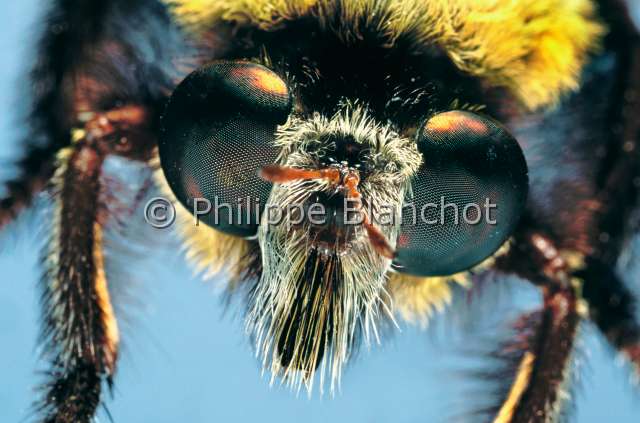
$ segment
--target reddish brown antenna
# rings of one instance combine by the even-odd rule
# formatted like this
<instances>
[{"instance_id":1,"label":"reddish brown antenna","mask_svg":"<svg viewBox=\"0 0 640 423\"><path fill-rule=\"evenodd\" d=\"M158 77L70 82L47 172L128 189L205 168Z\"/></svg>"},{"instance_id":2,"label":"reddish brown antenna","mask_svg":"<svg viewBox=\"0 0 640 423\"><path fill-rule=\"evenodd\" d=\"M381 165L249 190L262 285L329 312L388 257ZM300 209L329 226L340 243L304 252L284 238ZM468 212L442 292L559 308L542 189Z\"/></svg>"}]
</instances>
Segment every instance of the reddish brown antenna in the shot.
<instances>
[{"instance_id":1,"label":"reddish brown antenna","mask_svg":"<svg viewBox=\"0 0 640 423\"><path fill-rule=\"evenodd\" d=\"M321 179L325 179L336 185L340 186L344 189L348 200L354 200L356 203L356 208L361 214L363 219L362 223L375 250L384 257L392 260L395 256L395 252L382 232L372 224L367 212L363 207L361 194L358 189L360 178L357 171L351 170L344 172L337 168L331 168L308 170L276 165L263 166L259 174L261 178L273 183L283 183L292 182L298 180Z\"/></svg>"}]
</instances>

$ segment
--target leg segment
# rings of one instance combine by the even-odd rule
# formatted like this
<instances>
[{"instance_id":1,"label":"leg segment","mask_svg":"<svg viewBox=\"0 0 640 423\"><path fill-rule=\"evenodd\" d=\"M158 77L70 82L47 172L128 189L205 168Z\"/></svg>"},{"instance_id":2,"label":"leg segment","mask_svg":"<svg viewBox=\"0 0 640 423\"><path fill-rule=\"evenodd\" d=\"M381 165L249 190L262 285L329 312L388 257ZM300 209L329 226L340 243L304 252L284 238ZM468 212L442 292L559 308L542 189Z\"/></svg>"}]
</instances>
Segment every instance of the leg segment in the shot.
<instances>
[{"instance_id":1,"label":"leg segment","mask_svg":"<svg viewBox=\"0 0 640 423\"><path fill-rule=\"evenodd\" d=\"M635 301L630 292L617 277L611 266L598 259L558 251L550 238L543 235L529 223L528 229L524 228L519 232L521 236L506 256L498 258L496 264L499 270L516 273L540 287L543 293L544 303L539 319L527 319L515 341L508 344L506 350L512 352L515 346L519 359L512 382L497 412L494 423L554 421L561 411L561 400L568 396L566 390L575 338L580 318L590 317L612 345L633 363L636 370L640 368L640 326L634 315ZM525 337L522 333L532 333Z\"/></svg>"},{"instance_id":2,"label":"leg segment","mask_svg":"<svg viewBox=\"0 0 640 423\"><path fill-rule=\"evenodd\" d=\"M566 390L571 368L575 341L580 320L579 303L575 288L568 273L570 265L555 248L549 239L537 233L531 232L515 245L507 256L498 259L499 268L508 268L533 282L541 288L544 299L542 309L533 315L521 319L516 338L496 354L500 357L505 357L515 362L515 375L503 396L501 405L495 408L494 423L514 423L555 421L562 412L564 400L568 397ZM533 263L523 267L520 263L528 263L524 256L533 258ZM511 359L515 353L517 360Z\"/></svg>"},{"instance_id":3,"label":"leg segment","mask_svg":"<svg viewBox=\"0 0 640 423\"><path fill-rule=\"evenodd\" d=\"M102 163L108 155L117 155L136 160L148 160L155 145L156 115L176 75L174 58L191 51L184 48L184 40L162 4L153 0L115 0L96 2L73 0L58 0L54 5L39 52L39 61L33 74L35 94L31 124L41 143L33 162L18 185L40 187L56 169L50 184L55 208L51 237L43 254L46 270L42 283L43 344L45 357L50 363L50 379L37 406L43 422L91 422L99 403L103 387L110 384L115 371L119 340L118 329L109 296L103 261L103 231L107 222L105 199L101 197L105 184L101 177ZM0 206L0 226L4 215L15 215L17 207L36 190L31 189L28 195L14 196ZM30 182L38 175L38 183Z\"/></svg>"},{"instance_id":4,"label":"leg segment","mask_svg":"<svg viewBox=\"0 0 640 423\"><path fill-rule=\"evenodd\" d=\"M118 330L108 292L103 260L102 232L104 223L99 200L100 186L100 173L103 157L92 145L82 144L61 150L57 169L53 179L54 217L51 237L45 251L46 272L42 281L43 331L45 353L52 363L51 376L53 380L47 387L42 406L43 422L89 422L98 406L103 379L110 380L115 370L119 339Z\"/></svg>"},{"instance_id":5,"label":"leg segment","mask_svg":"<svg viewBox=\"0 0 640 423\"><path fill-rule=\"evenodd\" d=\"M125 106L101 113L93 113L82 129L75 130L76 143L59 152L57 167L51 186L54 203L54 214L51 237L44 253L46 271L42 281L43 335L46 356L51 362L51 381L47 386L41 409L45 422L89 422L93 416L100 401L100 394L104 383L110 386L115 371L119 340L118 328L110 299L104 267L103 247L103 231L109 220L104 196L105 188L100 172L106 155L115 154L133 159L144 160L150 157L153 144L149 129L149 116L143 107L136 105Z\"/></svg>"}]
</instances>

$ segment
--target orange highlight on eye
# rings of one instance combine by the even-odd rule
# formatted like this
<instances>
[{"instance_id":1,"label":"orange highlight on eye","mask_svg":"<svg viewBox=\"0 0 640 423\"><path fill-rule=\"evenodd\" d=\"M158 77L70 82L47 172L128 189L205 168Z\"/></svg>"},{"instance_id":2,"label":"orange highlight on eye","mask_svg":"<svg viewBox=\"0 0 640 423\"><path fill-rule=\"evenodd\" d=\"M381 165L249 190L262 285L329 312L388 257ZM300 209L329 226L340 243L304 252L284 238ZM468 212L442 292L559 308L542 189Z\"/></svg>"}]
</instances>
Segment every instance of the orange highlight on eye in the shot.
<instances>
[{"instance_id":1,"label":"orange highlight on eye","mask_svg":"<svg viewBox=\"0 0 640 423\"><path fill-rule=\"evenodd\" d=\"M258 88L262 91L268 92L277 95L286 96L288 92L287 86L281 78L271 72L258 68L241 68L233 70L233 76L238 78L245 79L252 85Z\"/></svg>"},{"instance_id":2,"label":"orange highlight on eye","mask_svg":"<svg viewBox=\"0 0 640 423\"><path fill-rule=\"evenodd\" d=\"M453 111L451 112L441 113L431 118L425 126L425 132L430 132L441 133L452 132L456 130L466 129L478 135L486 135L489 131L485 123L462 112Z\"/></svg>"},{"instance_id":3,"label":"orange highlight on eye","mask_svg":"<svg viewBox=\"0 0 640 423\"><path fill-rule=\"evenodd\" d=\"M472 132L479 135L484 135L488 133L488 129L486 124L476 119L473 119L463 115L460 118L460 123L459 125L468 129Z\"/></svg>"},{"instance_id":4,"label":"orange highlight on eye","mask_svg":"<svg viewBox=\"0 0 640 423\"><path fill-rule=\"evenodd\" d=\"M447 132L451 132L455 129L458 124L460 120L460 116L455 113L443 113L432 117L427 123L425 127L425 132L436 132L440 133Z\"/></svg>"}]
</instances>

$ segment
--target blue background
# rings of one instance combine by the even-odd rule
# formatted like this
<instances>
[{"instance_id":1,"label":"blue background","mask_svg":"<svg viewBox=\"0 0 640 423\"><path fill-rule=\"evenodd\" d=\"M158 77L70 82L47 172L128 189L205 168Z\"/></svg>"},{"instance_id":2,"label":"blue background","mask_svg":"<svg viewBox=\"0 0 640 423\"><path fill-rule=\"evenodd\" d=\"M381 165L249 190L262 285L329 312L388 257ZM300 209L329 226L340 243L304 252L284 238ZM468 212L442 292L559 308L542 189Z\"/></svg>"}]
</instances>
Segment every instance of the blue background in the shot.
<instances>
[{"instance_id":1,"label":"blue background","mask_svg":"<svg viewBox=\"0 0 640 423\"><path fill-rule=\"evenodd\" d=\"M384 335L382 345L363 350L343 376L342 391L334 397L297 395L277 386L269 388L268 377L263 376L243 330L241 313L235 304L225 314L216 283L204 283L194 276L177 252L178 245L168 232L159 232L134 222L136 240L147 247L120 247L119 267L128 271L118 284L126 284L130 297L123 302L132 303L122 325L124 344L113 400L106 400L115 422L208 422L212 421L313 422L409 422L474 421L462 415L479 402L486 387L469 382L463 371L485 364L474 355L483 346L492 345L500 330L519 309L533 307L538 294L521 282L511 281L507 289L490 289L470 311L457 304L445 319L438 319L428 332L401 325L402 331ZM36 285L39 277L38 253L42 237L37 221L46 229L47 223L37 212L24 217L0 237L0 423L28 420L41 368L36 344L38 309ZM0 117L0 161L5 163L19 154L20 117L24 112L24 72L33 53L33 39L41 11L36 0L0 2ZM575 398L577 422L639 422L640 402L630 382L630 373L589 326L585 326L580 343L578 380ZM9 177L11 168L2 164L0 178ZM102 413L100 421L108 421Z\"/></svg>"}]
</instances>

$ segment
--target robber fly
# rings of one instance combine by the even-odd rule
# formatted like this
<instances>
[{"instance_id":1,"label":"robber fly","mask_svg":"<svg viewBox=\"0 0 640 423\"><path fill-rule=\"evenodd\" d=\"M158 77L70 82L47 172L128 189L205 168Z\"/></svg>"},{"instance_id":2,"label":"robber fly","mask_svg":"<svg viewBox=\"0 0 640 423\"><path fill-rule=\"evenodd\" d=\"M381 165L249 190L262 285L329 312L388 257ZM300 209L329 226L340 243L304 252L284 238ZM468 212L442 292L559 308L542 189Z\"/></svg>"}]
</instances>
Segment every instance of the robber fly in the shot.
<instances>
[{"instance_id":1,"label":"robber fly","mask_svg":"<svg viewBox=\"0 0 640 423\"><path fill-rule=\"evenodd\" d=\"M503 423L553 421L561 415L577 330L589 318L638 371L640 363L640 327L634 315L634 299L615 267L633 229L632 218L640 182L637 141L640 133L640 43L625 4L614 0L235 0L113 0L97 2L58 0L45 21L32 78L31 132L24 157L18 164L23 173L7 183L7 197L0 202L0 224L6 225L43 189L51 196L53 214L50 236L43 252L42 341L51 372L37 411L45 422L88 422L93 418L106 386L112 386L121 340L105 270L104 232L117 217L110 214L103 165L113 155L145 164L153 171L153 181L177 213L174 229L183 241L188 259L208 276L221 274L231 293L246 300L246 330L266 371L296 389L311 389L316 379L334 391L343 369L359 344L378 338L381 325L399 319L421 323L460 286L473 293L478 275L516 275L541 289L544 304L517 320L513 340L496 348L509 370L499 397L480 419ZM321 210L321 221L310 218L313 210ZM140 209L140 194L129 208ZM274 224L270 211L281 216Z\"/></svg>"}]
</instances>

